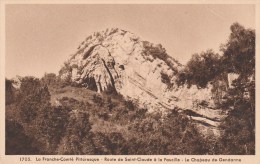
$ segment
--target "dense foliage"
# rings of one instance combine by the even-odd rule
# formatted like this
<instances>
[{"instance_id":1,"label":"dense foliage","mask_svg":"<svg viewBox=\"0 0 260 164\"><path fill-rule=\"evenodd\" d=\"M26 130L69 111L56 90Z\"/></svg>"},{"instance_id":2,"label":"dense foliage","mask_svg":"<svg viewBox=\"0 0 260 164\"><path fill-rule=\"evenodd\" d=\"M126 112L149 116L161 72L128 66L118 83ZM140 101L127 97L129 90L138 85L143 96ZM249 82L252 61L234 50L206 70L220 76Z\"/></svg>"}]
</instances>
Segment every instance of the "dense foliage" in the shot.
<instances>
[{"instance_id":1,"label":"dense foliage","mask_svg":"<svg viewBox=\"0 0 260 164\"><path fill-rule=\"evenodd\" d=\"M238 78L232 82L232 87L229 87L226 91L226 95L222 98L226 100L221 102L220 107L229 111L226 118L222 121L221 126L223 130L223 133L220 140L223 147L223 154L255 154L255 31L250 29L246 29L238 23L235 23L230 27L231 33L227 42L221 46L222 56L220 56L211 51L203 52L199 55L198 54L194 55L182 71L179 72L177 82L180 85L189 85L187 86L195 85L199 88L205 88L208 84L220 79L224 82L223 75L227 78L228 74L237 74Z\"/></svg>"},{"instance_id":2,"label":"dense foliage","mask_svg":"<svg viewBox=\"0 0 260 164\"><path fill-rule=\"evenodd\" d=\"M21 87L18 95L13 103L7 105L6 130L6 154L203 154L207 153L208 148L201 148L199 143L206 142L200 133L198 133L193 123L186 115L181 113L178 109L174 109L166 116L162 117L160 113L147 113L147 109L139 108L131 101L127 101L120 95L113 93L106 95L102 95L86 89L89 97L83 101L75 97L63 97L59 100L60 104L51 103L51 95L67 93L73 91L77 96L77 92L82 92L83 88L68 87L62 87L56 84L52 85L51 80L46 80L46 76L41 79L30 77L25 77L22 81ZM52 88L51 90L56 93L50 93L48 88ZM26 86L33 85L33 90ZM12 112L19 114L12 115ZM166 119L163 122L162 118Z\"/></svg>"},{"instance_id":3,"label":"dense foliage","mask_svg":"<svg viewBox=\"0 0 260 164\"><path fill-rule=\"evenodd\" d=\"M212 51L213 50L208 50L205 52L203 52L199 54L194 54L187 64L184 69L180 71L178 75L177 84L181 85L186 84L187 84L189 88L191 85L195 85L199 88L204 88L207 86L208 82L212 80L221 73L220 67L221 68L220 56Z\"/></svg>"}]
</instances>

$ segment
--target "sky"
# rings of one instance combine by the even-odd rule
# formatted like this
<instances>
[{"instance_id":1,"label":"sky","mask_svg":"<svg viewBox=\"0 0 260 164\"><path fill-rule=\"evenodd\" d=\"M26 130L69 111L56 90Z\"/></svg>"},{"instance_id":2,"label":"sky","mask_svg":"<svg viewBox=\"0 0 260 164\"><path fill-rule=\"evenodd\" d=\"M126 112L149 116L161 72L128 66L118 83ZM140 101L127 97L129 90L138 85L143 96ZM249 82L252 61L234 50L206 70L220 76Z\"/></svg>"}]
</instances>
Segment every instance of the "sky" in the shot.
<instances>
[{"instance_id":1,"label":"sky","mask_svg":"<svg viewBox=\"0 0 260 164\"><path fill-rule=\"evenodd\" d=\"M28 5L22 4L7 4L5 11L5 60L6 78L14 78L16 75L42 77L45 72L50 73L57 73L64 62L69 56L75 52L79 44L89 35L96 31L101 31L107 28L115 27L132 32L143 40L158 44L159 42L166 49L167 53L176 59L181 63L184 64L190 59L192 54L199 53L208 49L212 49L219 54L219 45L226 42L230 33L230 27L234 22L238 22L246 28L255 28L255 6L253 5L226 4L198 5L181 4L163 5L108 5L99 5L83 4L79 5L67 4L49 4L32 4Z\"/></svg>"}]
</instances>

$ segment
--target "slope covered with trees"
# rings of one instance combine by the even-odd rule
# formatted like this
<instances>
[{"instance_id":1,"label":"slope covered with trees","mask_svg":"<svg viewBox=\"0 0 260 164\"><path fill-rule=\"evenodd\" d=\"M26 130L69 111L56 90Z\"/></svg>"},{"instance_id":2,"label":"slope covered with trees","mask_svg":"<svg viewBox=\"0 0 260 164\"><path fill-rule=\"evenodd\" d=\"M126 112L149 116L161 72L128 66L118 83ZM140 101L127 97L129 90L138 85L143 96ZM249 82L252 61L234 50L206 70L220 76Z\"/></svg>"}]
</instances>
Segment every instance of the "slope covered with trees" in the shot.
<instances>
[{"instance_id":1,"label":"slope covered with trees","mask_svg":"<svg viewBox=\"0 0 260 164\"><path fill-rule=\"evenodd\" d=\"M6 154L102 154L140 154L144 155L177 154L255 154L255 30L247 29L235 22L231 27L231 33L227 43L223 44L221 48L223 55L216 54L211 50L194 55L183 69L176 73L176 82L179 86L186 85L190 87L195 85L199 88L204 88L210 84L214 85L218 81L227 81L228 74L233 73L238 74L238 78L232 82L233 87L225 86L225 93L219 102L218 108L226 110L227 116L221 123L222 134L218 137L199 133L195 122L179 108L170 109L165 115L160 112L147 113L148 109L139 107L131 101L125 99L119 94L112 92L99 93L78 86L53 74L46 74L40 79L33 77L21 77L21 84L19 89L12 87L13 81L6 79ZM168 79L164 77L163 82L169 83Z\"/></svg>"}]
</instances>

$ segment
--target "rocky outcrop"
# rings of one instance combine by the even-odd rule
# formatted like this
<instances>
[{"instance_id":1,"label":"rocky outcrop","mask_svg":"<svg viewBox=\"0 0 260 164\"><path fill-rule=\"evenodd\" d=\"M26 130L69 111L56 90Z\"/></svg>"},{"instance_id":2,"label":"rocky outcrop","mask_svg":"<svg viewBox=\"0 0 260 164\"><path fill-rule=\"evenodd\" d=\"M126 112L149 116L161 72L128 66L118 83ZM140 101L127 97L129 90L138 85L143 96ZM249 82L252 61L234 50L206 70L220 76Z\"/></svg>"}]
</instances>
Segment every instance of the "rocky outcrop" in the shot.
<instances>
[{"instance_id":1,"label":"rocky outcrop","mask_svg":"<svg viewBox=\"0 0 260 164\"><path fill-rule=\"evenodd\" d=\"M193 85L191 88L183 87L178 87L175 83L176 74L182 66L179 62L167 54L165 49L159 44L154 44L143 40L132 33L127 31L115 28L104 31L93 33L82 42L78 49L65 64L60 72L60 76L64 79L69 79L73 82L84 87L100 92L112 90L123 95L126 99L130 99L142 107L146 108L151 112L157 111L166 112L168 109L179 108L192 111L191 118L209 124L214 127L217 127L217 122L222 116L221 111L214 109L215 105L212 92L213 87L210 83L206 89L199 89Z\"/></svg>"},{"instance_id":2,"label":"rocky outcrop","mask_svg":"<svg viewBox=\"0 0 260 164\"><path fill-rule=\"evenodd\" d=\"M19 89L21 85L22 77L21 76L17 76L11 79L12 83L12 85L15 89Z\"/></svg>"}]
</instances>

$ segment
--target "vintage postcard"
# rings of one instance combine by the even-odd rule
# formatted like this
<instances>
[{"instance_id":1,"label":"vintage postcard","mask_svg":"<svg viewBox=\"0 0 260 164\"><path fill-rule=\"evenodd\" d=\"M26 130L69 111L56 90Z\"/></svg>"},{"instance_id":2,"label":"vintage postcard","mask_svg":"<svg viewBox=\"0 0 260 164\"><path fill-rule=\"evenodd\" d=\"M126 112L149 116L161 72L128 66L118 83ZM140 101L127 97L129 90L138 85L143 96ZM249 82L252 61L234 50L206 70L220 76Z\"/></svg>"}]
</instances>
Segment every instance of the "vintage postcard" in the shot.
<instances>
[{"instance_id":1,"label":"vintage postcard","mask_svg":"<svg viewBox=\"0 0 260 164\"><path fill-rule=\"evenodd\" d=\"M260 164L259 148L259 80L257 75L259 59L259 13L260 1L254 0L230 1L199 1L174 1L94 1L84 0L78 1L40 0L36 1L22 0L1 0L1 60L1 114L1 145L0 164L19 163L74 163L78 164L95 163L174 163L178 164L201 163L245 164L244 163Z\"/></svg>"}]
</instances>

